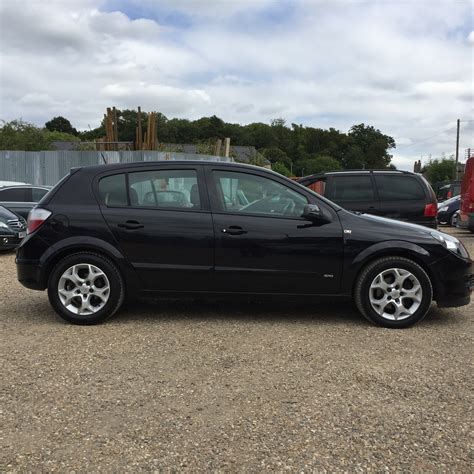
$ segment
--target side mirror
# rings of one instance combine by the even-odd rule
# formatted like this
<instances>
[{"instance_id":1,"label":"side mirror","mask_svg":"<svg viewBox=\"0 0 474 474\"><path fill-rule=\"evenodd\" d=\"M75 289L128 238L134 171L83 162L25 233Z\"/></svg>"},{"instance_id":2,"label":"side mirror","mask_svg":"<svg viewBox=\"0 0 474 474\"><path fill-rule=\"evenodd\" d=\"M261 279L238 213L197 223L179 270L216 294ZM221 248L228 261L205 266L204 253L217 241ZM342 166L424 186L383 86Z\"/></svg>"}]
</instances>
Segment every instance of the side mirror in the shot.
<instances>
[{"instance_id":1,"label":"side mirror","mask_svg":"<svg viewBox=\"0 0 474 474\"><path fill-rule=\"evenodd\" d=\"M303 212L302 217L313 222L329 222L330 219L317 204L305 204Z\"/></svg>"}]
</instances>

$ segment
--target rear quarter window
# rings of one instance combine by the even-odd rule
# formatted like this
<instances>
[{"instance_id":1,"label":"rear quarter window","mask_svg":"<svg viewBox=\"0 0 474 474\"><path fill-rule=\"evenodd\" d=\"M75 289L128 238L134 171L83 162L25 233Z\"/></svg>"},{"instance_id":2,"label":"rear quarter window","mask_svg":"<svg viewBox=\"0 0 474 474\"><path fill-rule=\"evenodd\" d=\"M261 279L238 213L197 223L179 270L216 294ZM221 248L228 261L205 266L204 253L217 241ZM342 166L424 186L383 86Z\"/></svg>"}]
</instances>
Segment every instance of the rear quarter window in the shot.
<instances>
[{"instance_id":1,"label":"rear quarter window","mask_svg":"<svg viewBox=\"0 0 474 474\"><path fill-rule=\"evenodd\" d=\"M375 180L380 200L424 200L426 197L424 190L420 182L414 176L399 176L375 175Z\"/></svg>"},{"instance_id":2,"label":"rear quarter window","mask_svg":"<svg viewBox=\"0 0 474 474\"><path fill-rule=\"evenodd\" d=\"M103 204L109 207L119 206L119 207L128 205L125 174L117 174L102 178L99 182L99 191L101 204Z\"/></svg>"}]
</instances>

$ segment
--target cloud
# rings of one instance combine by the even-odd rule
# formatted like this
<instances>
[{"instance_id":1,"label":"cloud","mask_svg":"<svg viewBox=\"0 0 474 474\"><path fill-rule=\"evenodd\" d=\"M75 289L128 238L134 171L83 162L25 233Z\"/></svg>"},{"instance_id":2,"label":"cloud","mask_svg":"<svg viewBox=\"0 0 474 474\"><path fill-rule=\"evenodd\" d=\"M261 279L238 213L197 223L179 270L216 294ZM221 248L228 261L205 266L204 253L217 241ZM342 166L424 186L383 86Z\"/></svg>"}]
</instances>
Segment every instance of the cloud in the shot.
<instances>
[{"instance_id":1,"label":"cloud","mask_svg":"<svg viewBox=\"0 0 474 474\"><path fill-rule=\"evenodd\" d=\"M19 117L42 124L55 115L64 115L79 129L97 126L106 106L159 110L169 117L195 118L215 114L228 121L244 123L255 121L269 122L274 117L285 117L287 121L318 127L333 127L346 131L355 123L368 123L397 138L395 165L412 168L408 161L430 153L434 156L455 151L451 130L457 118L470 121L474 116L472 89L472 50L473 32L469 34L470 2L395 2L234 0L229 2L182 0L72 0L64 1L5 0L0 2L1 82L0 118L8 120ZM474 147L471 122L462 123L461 148Z\"/></svg>"}]
</instances>

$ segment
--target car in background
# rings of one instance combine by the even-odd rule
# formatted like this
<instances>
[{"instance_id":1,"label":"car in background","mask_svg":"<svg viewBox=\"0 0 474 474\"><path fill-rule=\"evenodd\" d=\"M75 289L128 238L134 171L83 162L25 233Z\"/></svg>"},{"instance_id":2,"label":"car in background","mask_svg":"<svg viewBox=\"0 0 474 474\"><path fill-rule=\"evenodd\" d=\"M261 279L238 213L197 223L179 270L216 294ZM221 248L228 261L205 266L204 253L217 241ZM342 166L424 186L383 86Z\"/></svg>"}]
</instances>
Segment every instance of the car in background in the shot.
<instances>
[{"instance_id":1,"label":"car in background","mask_svg":"<svg viewBox=\"0 0 474 474\"><path fill-rule=\"evenodd\" d=\"M469 231L474 233L474 157L472 157L467 160L465 167L464 175L461 187L461 200L459 216L457 223L457 227L468 229Z\"/></svg>"},{"instance_id":2,"label":"car in background","mask_svg":"<svg viewBox=\"0 0 474 474\"><path fill-rule=\"evenodd\" d=\"M48 193L51 188L50 186L24 185L10 185L6 186L0 187L0 205L21 216L26 219L30 210Z\"/></svg>"},{"instance_id":3,"label":"car in background","mask_svg":"<svg viewBox=\"0 0 474 474\"><path fill-rule=\"evenodd\" d=\"M439 188L436 193L438 201L441 202L461 194L461 181L456 181L444 185Z\"/></svg>"},{"instance_id":4,"label":"car in background","mask_svg":"<svg viewBox=\"0 0 474 474\"><path fill-rule=\"evenodd\" d=\"M24 219L0 205L0 251L15 249L26 235L26 223Z\"/></svg>"},{"instance_id":5,"label":"car in background","mask_svg":"<svg viewBox=\"0 0 474 474\"><path fill-rule=\"evenodd\" d=\"M0 180L0 187L12 186L21 185L28 185L28 183L12 181L8 181Z\"/></svg>"},{"instance_id":6,"label":"car in background","mask_svg":"<svg viewBox=\"0 0 474 474\"><path fill-rule=\"evenodd\" d=\"M442 202L438 203L438 222L441 224L447 224L454 227L456 226L457 211L459 211L460 205L461 197L458 195Z\"/></svg>"},{"instance_id":7,"label":"car in background","mask_svg":"<svg viewBox=\"0 0 474 474\"><path fill-rule=\"evenodd\" d=\"M430 185L422 175L405 171L391 170L353 170L321 173L301 178L297 181L341 206L347 210L376 215L422 225L433 228L437 228L437 211L438 207L435 194Z\"/></svg>"}]
</instances>

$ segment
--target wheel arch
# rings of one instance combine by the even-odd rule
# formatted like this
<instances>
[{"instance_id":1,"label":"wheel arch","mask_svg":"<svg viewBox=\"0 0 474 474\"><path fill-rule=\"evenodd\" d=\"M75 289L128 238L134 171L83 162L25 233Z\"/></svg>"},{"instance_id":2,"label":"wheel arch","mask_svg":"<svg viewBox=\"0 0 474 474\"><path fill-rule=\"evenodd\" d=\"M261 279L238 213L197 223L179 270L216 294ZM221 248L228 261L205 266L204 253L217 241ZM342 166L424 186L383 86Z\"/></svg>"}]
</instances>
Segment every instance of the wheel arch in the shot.
<instances>
[{"instance_id":1,"label":"wheel arch","mask_svg":"<svg viewBox=\"0 0 474 474\"><path fill-rule=\"evenodd\" d=\"M88 237L84 238L78 237L74 237L65 239L50 247L45 251L40 260L41 276L41 285L46 288L49 276L57 263L63 258L69 255L80 252L89 252L100 255L109 259L115 264L123 279L125 284L125 292L127 296L135 295L138 290L138 278L133 268L126 258L120 253L118 249L109 243L100 239Z\"/></svg>"},{"instance_id":2,"label":"wheel arch","mask_svg":"<svg viewBox=\"0 0 474 474\"><path fill-rule=\"evenodd\" d=\"M352 261L350 273L352 277L351 285L349 287L351 296L353 294L356 284L361 273L370 263L381 258L388 257L400 257L410 259L421 267L426 273L430 279L433 290L433 299L436 299L438 292L438 283L435 275L432 271L429 264L431 254L424 248L412 243L401 241L400 242L392 241L390 246L377 244L369 248L362 252Z\"/></svg>"}]
</instances>

